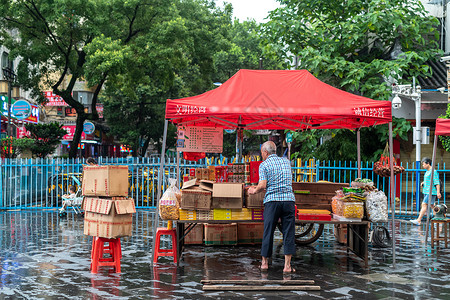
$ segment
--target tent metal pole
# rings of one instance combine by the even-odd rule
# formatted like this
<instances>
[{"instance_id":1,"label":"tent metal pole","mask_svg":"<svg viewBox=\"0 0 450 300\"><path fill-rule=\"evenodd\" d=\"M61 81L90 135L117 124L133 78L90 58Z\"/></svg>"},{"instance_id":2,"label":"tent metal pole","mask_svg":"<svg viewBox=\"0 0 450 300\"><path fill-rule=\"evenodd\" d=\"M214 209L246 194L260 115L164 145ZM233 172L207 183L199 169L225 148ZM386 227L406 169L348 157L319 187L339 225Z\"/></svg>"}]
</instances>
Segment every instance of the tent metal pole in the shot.
<instances>
[{"instance_id":1,"label":"tent metal pole","mask_svg":"<svg viewBox=\"0 0 450 300\"><path fill-rule=\"evenodd\" d=\"M177 172L176 176L177 180L177 187L180 188L180 182L183 182L180 179L180 153L177 149L176 153L177 157Z\"/></svg>"},{"instance_id":2,"label":"tent metal pole","mask_svg":"<svg viewBox=\"0 0 450 300\"><path fill-rule=\"evenodd\" d=\"M429 231L430 219L430 211L432 192L434 184L433 183L434 179L435 165L437 142L438 137L435 134L434 139L433 149L432 158L432 163L431 174L430 183L429 200L427 204L427 209L426 213L427 217L426 226L425 245L426 247L427 245Z\"/></svg>"},{"instance_id":3,"label":"tent metal pole","mask_svg":"<svg viewBox=\"0 0 450 300\"><path fill-rule=\"evenodd\" d=\"M393 267L395 268L396 263L395 244L396 244L395 225L394 221L395 219L395 179L393 165L393 141L392 126L392 122L389 122L389 157L390 177L390 181L391 203L391 214L392 218L391 222L392 232L392 249Z\"/></svg>"},{"instance_id":4,"label":"tent metal pole","mask_svg":"<svg viewBox=\"0 0 450 300\"><path fill-rule=\"evenodd\" d=\"M152 264L153 262L153 258L155 254L155 250L156 240L155 240L157 228L159 224L159 205L158 207L159 200L161 196L162 191L161 190L162 188L163 176L165 173L164 167L165 163L165 153L167 134L168 125L168 121L166 118L165 122L163 134L163 139L161 151L160 166L158 173L157 189L158 193L157 194L155 214L154 214L152 226L153 226L153 231L152 260Z\"/></svg>"},{"instance_id":5,"label":"tent metal pole","mask_svg":"<svg viewBox=\"0 0 450 300\"><path fill-rule=\"evenodd\" d=\"M357 131L357 155L358 173L358 178L361 178L361 143L360 128L358 128Z\"/></svg>"}]
</instances>

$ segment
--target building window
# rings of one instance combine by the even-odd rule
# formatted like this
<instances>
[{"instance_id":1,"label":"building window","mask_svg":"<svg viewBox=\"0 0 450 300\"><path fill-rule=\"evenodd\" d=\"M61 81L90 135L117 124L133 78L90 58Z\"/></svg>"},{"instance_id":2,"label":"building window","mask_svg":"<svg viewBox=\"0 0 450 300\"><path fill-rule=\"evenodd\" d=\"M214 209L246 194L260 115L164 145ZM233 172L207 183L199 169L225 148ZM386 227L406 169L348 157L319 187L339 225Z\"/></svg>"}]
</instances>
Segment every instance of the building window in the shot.
<instances>
[{"instance_id":1,"label":"building window","mask_svg":"<svg viewBox=\"0 0 450 300\"><path fill-rule=\"evenodd\" d=\"M1 67L4 68L8 67L9 65L9 56L7 52L3 52L2 54L1 61Z\"/></svg>"},{"instance_id":2,"label":"building window","mask_svg":"<svg viewBox=\"0 0 450 300\"><path fill-rule=\"evenodd\" d=\"M63 107L59 107L61 106L57 107L57 116L64 116L64 111Z\"/></svg>"}]
</instances>

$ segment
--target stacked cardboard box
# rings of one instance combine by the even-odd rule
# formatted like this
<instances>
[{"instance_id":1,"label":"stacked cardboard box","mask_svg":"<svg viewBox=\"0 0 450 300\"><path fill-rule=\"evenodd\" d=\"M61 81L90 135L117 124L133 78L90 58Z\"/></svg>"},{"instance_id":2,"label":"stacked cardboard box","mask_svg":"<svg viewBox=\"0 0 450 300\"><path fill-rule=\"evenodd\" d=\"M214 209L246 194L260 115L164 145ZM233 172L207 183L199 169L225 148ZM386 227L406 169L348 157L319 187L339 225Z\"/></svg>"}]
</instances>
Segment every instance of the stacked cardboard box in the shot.
<instances>
[{"instance_id":1,"label":"stacked cardboard box","mask_svg":"<svg viewBox=\"0 0 450 300\"><path fill-rule=\"evenodd\" d=\"M194 179L183 183L181 194L181 201L180 208L188 210L211 210L211 201L212 181L204 181L198 182L197 179Z\"/></svg>"},{"instance_id":2,"label":"stacked cardboard box","mask_svg":"<svg viewBox=\"0 0 450 300\"><path fill-rule=\"evenodd\" d=\"M128 194L128 166L84 166L82 188L84 198L82 207L85 211L84 226L84 234L94 236L109 238L115 238L125 236L130 236L132 232L132 214L136 212L133 198L127 198Z\"/></svg>"},{"instance_id":3,"label":"stacked cardboard box","mask_svg":"<svg viewBox=\"0 0 450 300\"><path fill-rule=\"evenodd\" d=\"M241 209L243 206L243 184L239 183L213 183L212 200L212 208Z\"/></svg>"},{"instance_id":4,"label":"stacked cardboard box","mask_svg":"<svg viewBox=\"0 0 450 300\"><path fill-rule=\"evenodd\" d=\"M185 237L184 242L186 244L203 244L204 229L203 224L198 224L194 226Z\"/></svg>"},{"instance_id":5,"label":"stacked cardboard box","mask_svg":"<svg viewBox=\"0 0 450 300\"><path fill-rule=\"evenodd\" d=\"M237 226L236 222L231 224L205 224L205 238L204 236L205 241L205 245L237 245Z\"/></svg>"},{"instance_id":6,"label":"stacked cardboard box","mask_svg":"<svg viewBox=\"0 0 450 300\"><path fill-rule=\"evenodd\" d=\"M246 187L245 192L245 206L248 208L262 208L264 207L263 200L264 202L265 191L261 191L260 193L254 194L250 194L249 195L248 190L250 187Z\"/></svg>"},{"instance_id":7,"label":"stacked cardboard box","mask_svg":"<svg viewBox=\"0 0 450 300\"><path fill-rule=\"evenodd\" d=\"M264 224L262 223L238 223L238 244L261 244L262 242L263 235L264 229Z\"/></svg>"}]
</instances>

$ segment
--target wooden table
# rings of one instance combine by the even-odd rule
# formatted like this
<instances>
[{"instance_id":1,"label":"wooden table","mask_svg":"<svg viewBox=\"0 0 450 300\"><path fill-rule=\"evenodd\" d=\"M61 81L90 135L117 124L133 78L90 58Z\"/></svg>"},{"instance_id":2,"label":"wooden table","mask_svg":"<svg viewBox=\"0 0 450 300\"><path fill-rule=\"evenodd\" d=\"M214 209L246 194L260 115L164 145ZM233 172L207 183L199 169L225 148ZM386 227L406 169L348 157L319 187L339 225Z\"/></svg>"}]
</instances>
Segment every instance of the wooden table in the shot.
<instances>
[{"instance_id":1,"label":"wooden table","mask_svg":"<svg viewBox=\"0 0 450 300\"><path fill-rule=\"evenodd\" d=\"M349 250L362 259L366 268L368 265L368 250L370 221L361 221L357 222L347 221L339 221L335 220L329 221L304 221L296 220L296 225L308 224L312 223L317 224L343 224L347 225L347 250ZM178 262L180 261L184 246L184 237L198 224L208 223L213 224L247 223L261 223L261 220L176 220L177 238L177 248Z\"/></svg>"}]
</instances>

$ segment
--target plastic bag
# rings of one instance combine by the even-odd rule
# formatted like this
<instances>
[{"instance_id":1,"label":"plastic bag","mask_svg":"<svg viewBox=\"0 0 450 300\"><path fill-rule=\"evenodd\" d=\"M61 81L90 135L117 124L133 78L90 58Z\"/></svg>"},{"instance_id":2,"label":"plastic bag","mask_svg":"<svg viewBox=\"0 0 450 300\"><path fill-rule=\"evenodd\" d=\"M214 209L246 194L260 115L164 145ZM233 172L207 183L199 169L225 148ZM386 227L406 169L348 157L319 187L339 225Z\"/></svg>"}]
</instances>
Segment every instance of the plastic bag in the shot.
<instances>
[{"instance_id":1,"label":"plastic bag","mask_svg":"<svg viewBox=\"0 0 450 300\"><path fill-rule=\"evenodd\" d=\"M366 206L367 216L370 221L375 222L385 222L388 220L388 216L387 197L383 191L374 191L366 194Z\"/></svg>"},{"instance_id":2,"label":"plastic bag","mask_svg":"<svg viewBox=\"0 0 450 300\"><path fill-rule=\"evenodd\" d=\"M168 178L169 186L164 193L159 201L159 212L161 219L166 220L179 220L179 207L180 207L178 198L176 194L180 194L180 198L181 200L181 195L179 190L176 186L177 179Z\"/></svg>"}]
</instances>

